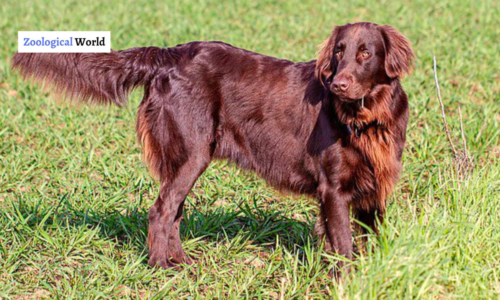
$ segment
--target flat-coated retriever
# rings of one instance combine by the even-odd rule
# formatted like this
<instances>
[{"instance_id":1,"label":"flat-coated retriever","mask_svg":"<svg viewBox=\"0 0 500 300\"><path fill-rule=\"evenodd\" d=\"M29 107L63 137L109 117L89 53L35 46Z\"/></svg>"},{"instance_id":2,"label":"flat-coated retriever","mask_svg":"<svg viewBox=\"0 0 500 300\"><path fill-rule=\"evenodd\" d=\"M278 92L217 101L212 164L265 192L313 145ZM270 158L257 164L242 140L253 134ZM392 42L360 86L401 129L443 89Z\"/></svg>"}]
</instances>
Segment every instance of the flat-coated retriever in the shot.
<instances>
[{"instance_id":1,"label":"flat-coated retriever","mask_svg":"<svg viewBox=\"0 0 500 300\"><path fill-rule=\"evenodd\" d=\"M351 259L353 248L350 219L350 207L357 219L376 231L377 219L381 222L386 208L386 199L397 183L408 120L408 102L399 80L410 70L414 56L410 42L393 28L369 23L357 23L336 27L323 45L317 60L296 63L243 50L221 42L193 42L169 48L145 47L107 53L75 54L15 54L12 65L26 77L50 81L58 91L80 100L123 105L130 90L144 85L144 97L138 109L137 136L143 146L144 158L151 172L159 178L161 186L159 195L149 213L149 265L167 268L177 263L190 263L181 245L179 230L185 198L195 182L213 159L227 159L246 169L254 170L275 187L317 197L321 207L317 230L325 240L325 248Z\"/></svg>"}]
</instances>

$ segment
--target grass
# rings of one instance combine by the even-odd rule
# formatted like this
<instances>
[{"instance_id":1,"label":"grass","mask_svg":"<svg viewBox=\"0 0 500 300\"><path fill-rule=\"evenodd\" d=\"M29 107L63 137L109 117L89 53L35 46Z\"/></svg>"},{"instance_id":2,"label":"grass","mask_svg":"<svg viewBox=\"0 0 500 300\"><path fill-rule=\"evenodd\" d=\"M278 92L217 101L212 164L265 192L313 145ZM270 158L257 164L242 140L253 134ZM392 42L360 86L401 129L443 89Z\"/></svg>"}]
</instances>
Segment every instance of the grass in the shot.
<instances>
[{"instance_id":1,"label":"grass","mask_svg":"<svg viewBox=\"0 0 500 300\"><path fill-rule=\"evenodd\" d=\"M209 1L130 1L26 1L4 0L0 6L0 178L0 299L109 299L113 298L148 299L322 299L494 299L500 297L500 67L499 63L500 9L499 1L451 1L411 0L374 2L365 0ZM29 85L9 70L9 58L15 52L18 30L111 30L113 49L152 45L169 46L194 40L222 40L254 51L298 61L314 58L317 45L329 35L332 25L361 20L392 24L413 41L417 57L415 72L403 82L409 96L411 108L403 171L399 185L390 200L386 224L380 236L369 238L372 250L355 260L356 271L340 283L330 280L328 269L336 258L325 254L316 244L312 231L316 209L315 200L276 192L256 176L222 162L214 162L200 179L189 196L182 231L183 244L189 254L197 259L197 264L180 270L153 270L146 265L147 212L158 192L158 184L151 178L142 162L134 131L136 109L142 91L135 91L127 108L76 106L58 102L38 87ZM468 180L459 183L453 170L450 151L443 131L433 78L432 54L437 57L441 87L453 135L458 138L458 106L462 107L470 152L477 164Z\"/></svg>"}]
</instances>

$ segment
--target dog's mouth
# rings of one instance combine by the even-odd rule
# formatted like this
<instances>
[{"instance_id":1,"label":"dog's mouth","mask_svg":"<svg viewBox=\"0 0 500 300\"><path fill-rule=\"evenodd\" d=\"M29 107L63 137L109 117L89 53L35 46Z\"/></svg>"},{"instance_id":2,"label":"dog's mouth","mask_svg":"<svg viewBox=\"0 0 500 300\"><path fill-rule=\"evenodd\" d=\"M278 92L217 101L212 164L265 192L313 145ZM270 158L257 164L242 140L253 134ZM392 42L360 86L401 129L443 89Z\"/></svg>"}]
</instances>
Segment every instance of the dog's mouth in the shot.
<instances>
[{"instance_id":1,"label":"dog's mouth","mask_svg":"<svg viewBox=\"0 0 500 300\"><path fill-rule=\"evenodd\" d=\"M370 91L365 91L367 92L357 94L355 95L348 95L340 93L335 93L340 101L347 103L353 103L358 102L364 100L364 98L368 97L370 93Z\"/></svg>"},{"instance_id":2,"label":"dog's mouth","mask_svg":"<svg viewBox=\"0 0 500 300\"><path fill-rule=\"evenodd\" d=\"M364 99L365 97L366 96L362 96L358 98L346 98L339 96L339 100L343 102L350 103L352 103L360 101Z\"/></svg>"}]
</instances>

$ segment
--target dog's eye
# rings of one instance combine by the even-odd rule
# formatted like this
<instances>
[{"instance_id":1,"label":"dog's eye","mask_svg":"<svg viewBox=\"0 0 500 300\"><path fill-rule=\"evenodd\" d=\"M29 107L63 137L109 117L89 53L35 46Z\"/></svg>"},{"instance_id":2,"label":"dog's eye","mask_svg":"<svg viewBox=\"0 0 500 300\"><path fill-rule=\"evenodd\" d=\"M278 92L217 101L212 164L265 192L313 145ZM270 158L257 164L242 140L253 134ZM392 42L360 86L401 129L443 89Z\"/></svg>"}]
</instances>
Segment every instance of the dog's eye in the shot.
<instances>
[{"instance_id":1,"label":"dog's eye","mask_svg":"<svg viewBox=\"0 0 500 300\"><path fill-rule=\"evenodd\" d=\"M362 57L364 58L368 58L370 56L370 52L366 51L368 50L363 50L362 53Z\"/></svg>"},{"instance_id":2,"label":"dog's eye","mask_svg":"<svg viewBox=\"0 0 500 300\"><path fill-rule=\"evenodd\" d=\"M336 57L340 59L343 55L343 51L341 50L339 50L335 52Z\"/></svg>"}]
</instances>

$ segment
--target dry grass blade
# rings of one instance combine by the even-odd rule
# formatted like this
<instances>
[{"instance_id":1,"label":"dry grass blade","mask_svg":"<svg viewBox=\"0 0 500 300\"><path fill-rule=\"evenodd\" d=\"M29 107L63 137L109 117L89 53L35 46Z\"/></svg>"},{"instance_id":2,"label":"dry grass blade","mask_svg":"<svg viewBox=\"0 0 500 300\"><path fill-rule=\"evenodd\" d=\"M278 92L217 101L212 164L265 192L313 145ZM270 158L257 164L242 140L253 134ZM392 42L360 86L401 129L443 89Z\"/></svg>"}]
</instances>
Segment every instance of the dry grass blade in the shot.
<instances>
[{"instance_id":1,"label":"dry grass blade","mask_svg":"<svg viewBox=\"0 0 500 300\"><path fill-rule=\"evenodd\" d=\"M473 160L469 155L467 149L466 137L464 131L462 114L460 106L458 108L460 123L460 128L462 140L462 150L458 151L452 138L450 132L446 118L445 109L444 104L442 100L438 77L437 72L437 65L435 56L433 54L433 64L434 76L437 92L438 99L440 103L442 117L444 130L453 154L453 162L455 166L459 179L464 179L473 169Z\"/></svg>"},{"instance_id":2,"label":"dry grass blade","mask_svg":"<svg viewBox=\"0 0 500 300\"><path fill-rule=\"evenodd\" d=\"M463 146L463 150L459 153L459 157L456 159L458 160L459 172L463 177L470 173L473 169L474 165L473 161L469 154L467 150L467 146L466 137L464 132L463 119L462 114L460 106L458 109L460 122L460 128Z\"/></svg>"},{"instance_id":3,"label":"dry grass blade","mask_svg":"<svg viewBox=\"0 0 500 300\"><path fill-rule=\"evenodd\" d=\"M439 83L437 72L436 59L434 55L433 57L433 61L434 75L437 92L439 102L440 102L442 117L444 129L451 148L453 153L455 157L457 156L457 152L452 139L450 133L447 122L445 112L445 108L442 100Z\"/></svg>"}]
</instances>

